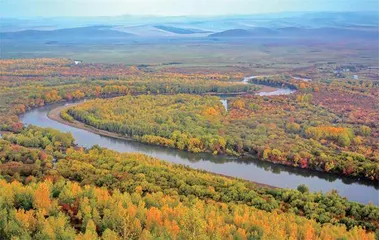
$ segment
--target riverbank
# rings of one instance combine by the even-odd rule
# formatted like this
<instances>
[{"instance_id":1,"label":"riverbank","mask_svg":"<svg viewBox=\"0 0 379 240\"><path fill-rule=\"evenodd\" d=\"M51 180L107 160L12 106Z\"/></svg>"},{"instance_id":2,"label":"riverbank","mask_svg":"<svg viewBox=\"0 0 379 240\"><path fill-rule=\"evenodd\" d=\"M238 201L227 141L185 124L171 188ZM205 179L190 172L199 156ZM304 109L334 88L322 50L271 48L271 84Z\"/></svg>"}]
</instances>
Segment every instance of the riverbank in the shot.
<instances>
[{"instance_id":1,"label":"riverbank","mask_svg":"<svg viewBox=\"0 0 379 240\"><path fill-rule=\"evenodd\" d=\"M80 104L83 101L79 101L81 102L78 102L55 108L52 110L48 112L47 116L52 120L67 125L77 128L92 132L93 133L98 134L102 136L105 136L120 139L120 140L135 141L134 139L129 137L123 136L119 134L103 130L93 127L79 121L75 120L71 122L65 120L61 118L60 113L61 112L66 109ZM259 90L255 91L254 90L254 94L258 94L266 93L268 94L273 93L281 89L279 88L263 85L262 86ZM247 93L210 93L210 95L224 95L228 94L237 96L243 94L249 94Z\"/></svg>"},{"instance_id":2,"label":"riverbank","mask_svg":"<svg viewBox=\"0 0 379 240\"><path fill-rule=\"evenodd\" d=\"M212 153L216 156L225 155L234 157L243 158L248 162L251 158L255 158L278 165L282 165L342 176L346 174L336 167L334 171L325 170L325 162L316 156L306 159L301 162L297 161L288 150L280 147L281 142L267 142L268 150L264 152L262 143L260 139L266 137L267 132L262 134L252 127L254 123L239 122L239 128L244 131L235 130L233 118L238 109L230 113L220 114L211 117L221 125L212 125L208 118L192 118L196 120L186 124L188 128L182 129L175 119L177 125L173 124L170 130L160 135L155 132L155 127L160 132L162 122L158 124L154 120L158 115L162 119L169 119L174 115L178 120L178 107L170 108L180 100L179 115L184 116L194 112L199 116L204 116L203 106L194 110L192 101L195 99L200 102L206 102L206 98L192 95L172 96L154 96L142 95L138 97L128 96L106 100L94 100L79 106L69 108L71 116L59 112L55 113L55 118L60 121L69 121L74 127L86 130L99 135L145 143L151 145L165 146L172 149L185 149L189 152L197 152ZM237 140L221 147L213 144L214 140L204 134L191 135L198 141L200 147L196 148L196 144L191 145L191 140L183 141L185 145L180 145L180 137L171 133L178 129L189 135L194 128L204 133L220 131L225 131L220 139L234 138L230 133L234 131L242 136L250 134L251 138L257 143L249 145L242 143L243 148L238 148ZM276 109L281 110L282 102L272 98L246 98L246 104L254 105L260 103L259 107L264 106L272 109L279 105ZM117 122L105 121L113 109L117 109L119 115L115 114ZM350 174L348 177L357 179L362 178L372 181L374 179L360 173L358 174ZM292 140L285 135L279 140L288 142L295 146L298 140ZM138 127L142 120L147 125L153 122L148 129L142 131ZM85 117L90 115L93 109L104 112L90 119ZM206 109L219 105L217 98L211 98L212 102ZM253 111L249 111L250 117L255 122L260 121L260 116L254 117ZM282 123L283 114L275 117L275 121ZM305 111L308 117L312 117L315 111ZM308 138L300 134L302 142L309 142ZM265 118L270 123L272 115L265 114ZM292 104L298 106L294 98L289 98ZM279 150L272 150L273 146L278 146ZM287 117L291 117L293 113L287 112ZM289 89L279 89L274 92L284 91ZM163 115L170 110L169 116ZM125 121L128 117L133 120ZM339 159L343 163L343 156ZM309 164L312 159L315 163ZM110 109L103 111L106 107ZM301 111L302 106L298 105ZM61 114L63 119L59 119Z\"/></svg>"},{"instance_id":3,"label":"riverbank","mask_svg":"<svg viewBox=\"0 0 379 240\"><path fill-rule=\"evenodd\" d=\"M96 145L119 152L141 153L157 159L161 159L165 162L187 166L191 168L222 176L245 180L260 186L267 187L273 186L279 188L287 188L296 189L300 183L307 185L311 192L321 192L326 193L336 189L340 195L354 201L366 204L370 202L379 205L377 194L379 187L371 181L367 181L362 179L357 179L314 171L286 166L256 159L239 159L221 155L216 156L208 153L193 153L154 145L146 144L136 141L128 141L120 138L97 134L98 131L91 131L79 128L69 124L60 122L53 120L47 116L49 112L59 107L63 108L68 107L67 103L63 102L34 109L20 116L21 121L26 125L34 125L46 128L53 128L65 132L69 132L73 135L78 146L89 148ZM75 103L69 103L70 105L82 103L79 102ZM362 193L357 196L357 192Z\"/></svg>"},{"instance_id":4,"label":"riverbank","mask_svg":"<svg viewBox=\"0 0 379 240\"><path fill-rule=\"evenodd\" d=\"M137 140L130 137L124 136L116 133L103 130L96 128L74 119L71 123L60 116L60 113L68 108L75 106L80 104L82 102L73 103L68 105L58 107L53 109L47 113L47 117L52 120L68 126L69 126L83 130L102 136L118 139L120 140L136 142L141 144L145 144L151 146L155 146L165 148L173 149L177 151L181 151L180 149L174 148L158 145L146 143ZM262 161L277 165L290 167L292 168L295 166L281 162L269 160L264 160L260 159L258 160ZM245 159L249 159L254 156L250 154L246 153L246 155L241 155L236 158L242 160ZM276 187L269 185L252 181L250 181L256 184L267 187L276 188ZM322 173L326 173L319 169L305 169L307 170ZM226 177L235 178L233 177L221 174L214 173L214 174ZM334 175L340 177L342 177L337 174L329 173L327 174ZM346 176L344 177L348 178L355 179L354 177ZM216 156L230 156L225 154L224 154ZM201 153L211 154L211 152L203 152ZM304 168L294 167L297 168L302 169Z\"/></svg>"},{"instance_id":5,"label":"riverbank","mask_svg":"<svg viewBox=\"0 0 379 240\"><path fill-rule=\"evenodd\" d=\"M259 95L263 94L266 95L266 94L269 95L272 93L274 93L280 90L280 88L264 85L259 85L261 88L258 90L251 92L240 92L224 93L220 93L212 92L203 94L203 95L222 96L226 95L229 96L240 96L252 94Z\"/></svg>"},{"instance_id":6,"label":"riverbank","mask_svg":"<svg viewBox=\"0 0 379 240\"><path fill-rule=\"evenodd\" d=\"M53 109L46 114L51 120L76 128L80 129L102 136L123 140L137 142L142 144L158 146L163 148L167 148L176 150L181 151L174 146L166 146L155 143L151 143L144 141L142 141L142 137L135 137L128 135L123 135L119 133L111 131L107 129L100 129L81 121L73 118L69 119L67 118L61 117L61 113L69 108L76 106L81 103L74 103L72 104L58 107ZM259 160L272 163L272 164L286 166L294 168L305 169L312 171L325 173L322 168L317 167L307 168L300 165L301 164L296 165L292 162L288 160L277 161L273 158L263 159L259 156L257 151L252 150L249 152L241 152L234 155L227 151L219 154L215 154L216 157L223 156L234 157L238 160L249 162L253 158L259 159ZM201 153L211 154L213 152L206 148ZM326 174L342 177L340 174L335 173L331 172ZM359 178L351 176L346 176L346 177L359 180ZM189 148L186 152L192 152Z\"/></svg>"},{"instance_id":7,"label":"riverbank","mask_svg":"<svg viewBox=\"0 0 379 240\"><path fill-rule=\"evenodd\" d=\"M119 135L120 134L110 132L108 131L98 129L85 124L79 121L75 120L72 122L67 121L61 118L60 113L61 112L70 107L76 106L77 105L81 103L82 102L78 102L76 103L70 104L63 106L58 107L48 112L47 117L54 121L56 121L65 125L66 125L81 129L97 134L104 136L115 138L123 140L134 141L134 139Z\"/></svg>"},{"instance_id":8,"label":"riverbank","mask_svg":"<svg viewBox=\"0 0 379 240\"><path fill-rule=\"evenodd\" d=\"M76 102L78 103L74 103L58 107L53 109L47 113L47 117L52 120L60 123L65 125L80 129L102 136L114 138L127 141L130 141L139 142L129 137L122 136L118 134L110 132L104 130L100 130L85 124L79 121L75 120L71 122L65 120L60 117L60 112L70 107L80 104L82 102ZM246 181L252 183L258 187L265 188L271 188L273 189L281 187L278 187L267 184L262 183L249 180L236 177L230 176L224 174L216 173L209 171L198 169L196 169L196 170L205 172L230 179L238 179L244 181ZM163 161L166 159L158 159Z\"/></svg>"},{"instance_id":9,"label":"riverbank","mask_svg":"<svg viewBox=\"0 0 379 240\"><path fill-rule=\"evenodd\" d=\"M259 94L258 95L263 92L268 93L274 92L278 90L278 88L264 85L263 86L260 90L255 92L255 94Z\"/></svg>"}]
</instances>

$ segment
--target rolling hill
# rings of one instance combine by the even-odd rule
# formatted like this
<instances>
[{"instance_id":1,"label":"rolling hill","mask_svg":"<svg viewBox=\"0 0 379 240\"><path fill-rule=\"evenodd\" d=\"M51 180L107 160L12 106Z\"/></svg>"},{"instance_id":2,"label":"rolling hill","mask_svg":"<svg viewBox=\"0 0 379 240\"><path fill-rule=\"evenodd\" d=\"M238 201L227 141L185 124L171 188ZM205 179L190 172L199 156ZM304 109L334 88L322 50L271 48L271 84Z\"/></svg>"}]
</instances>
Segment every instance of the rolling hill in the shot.
<instances>
[{"instance_id":1,"label":"rolling hill","mask_svg":"<svg viewBox=\"0 0 379 240\"><path fill-rule=\"evenodd\" d=\"M66 40L97 39L107 39L124 38L129 37L134 35L129 33L113 30L108 26L92 26L88 27L84 27L61 29L48 31L34 30L29 30L14 32L4 32L0 33L2 39L23 40L35 40L58 41Z\"/></svg>"},{"instance_id":2,"label":"rolling hill","mask_svg":"<svg viewBox=\"0 0 379 240\"><path fill-rule=\"evenodd\" d=\"M200 29L193 29L181 28L168 26L160 25L156 25L155 28L165 31L177 34L188 34L205 33L209 33L209 31L205 31Z\"/></svg>"},{"instance_id":3,"label":"rolling hill","mask_svg":"<svg viewBox=\"0 0 379 240\"><path fill-rule=\"evenodd\" d=\"M361 38L370 39L378 39L379 33L378 28L338 28L334 27L314 28L284 27L286 28L278 28L274 29L264 28L240 29L232 29L208 35L212 38L257 38L261 37L280 38L300 38L298 39L307 38L343 38L356 39L354 38L363 39Z\"/></svg>"}]
</instances>

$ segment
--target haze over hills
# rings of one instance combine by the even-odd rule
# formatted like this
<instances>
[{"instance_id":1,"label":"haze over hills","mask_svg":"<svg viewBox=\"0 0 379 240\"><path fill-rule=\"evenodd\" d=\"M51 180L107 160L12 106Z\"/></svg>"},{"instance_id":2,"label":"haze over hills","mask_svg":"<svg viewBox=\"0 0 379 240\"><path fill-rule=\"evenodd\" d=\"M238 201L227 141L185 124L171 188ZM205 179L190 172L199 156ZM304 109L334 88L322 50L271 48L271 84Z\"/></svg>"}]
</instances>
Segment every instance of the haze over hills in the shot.
<instances>
[{"instance_id":1,"label":"haze over hills","mask_svg":"<svg viewBox=\"0 0 379 240\"><path fill-rule=\"evenodd\" d=\"M56 48L63 52L69 52L71 47L87 46L90 50L94 46L88 44L106 44L105 49L114 48L110 52L114 57L121 50L117 47L124 46L128 49L135 49L135 45L146 49L146 44L152 46L157 43L169 46L183 44L182 48L186 49L197 44L209 49L209 45L215 46L215 43L229 43L233 42L245 44L289 44L315 44L333 42L342 42L367 41L371 46L379 39L378 20L376 12L283 12L285 13L223 16L211 17L177 16L173 17L141 16L133 16L129 15L105 17L67 17L16 19L4 18L0 24L0 35L2 43L2 57L8 58L18 56L19 49L24 49L22 55L30 53L31 49L44 49L50 53L57 52ZM81 50L86 53L90 51L86 49ZM40 50L39 54L32 56L40 56ZM199 58L197 53L195 58ZM50 48L46 49L47 44Z\"/></svg>"},{"instance_id":2,"label":"haze over hills","mask_svg":"<svg viewBox=\"0 0 379 240\"><path fill-rule=\"evenodd\" d=\"M285 13L242 15L238 15L211 17L178 16L174 17L140 16L133 16L129 15L104 17L68 17L16 19L6 18L2 19L0 32L6 32L26 30L51 30L99 25L131 27L140 26L158 26L162 25L177 28L185 28L196 29L200 31L204 31L219 32L232 29L243 29L257 27L275 28L292 27L317 28L326 27L378 26L378 18L376 12L283 12Z\"/></svg>"},{"instance_id":3,"label":"haze over hills","mask_svg":"<svg viewBox=\"0 0 379 240\"><path fill-rule=\"evenodd\" d=\"M322 38L326 37L333 38L356 38L377 39L379 33L377 28L362 28L364 29L356 28L352 29L348 28L326 27L309 29L309 28L288 27L284 28L273 29L265 28L239 29L226 30L226 31L210 34L209 37L219 37L223 38L246 37L252 38L257 37L286 38L292 38Z\"/></svg>"},{"instance_id":4,"label":"haze over hills","mask_svg":"<svg viewBox=\"0 0 379 240\"><path fill-rule=\"evenodd\" d=\"M378 22L376 14L369 12L345 13L285 13L272 15L268 14L245 16L197 17L151 17L143 16L139 17L133 16L105 17L69 18L56 18L52 19L38 18L28 20L12 19L5 19L1 24L2 39L27 39L75 38L105 38L110 39L131 36L129 29L132 34L140 37L157 36L176 36L189 35L219 37L289 37L310 35L321 36L362 37L376 38L378 34L377 28Z\"/></svg>"},{"instance_id":5,"label":"haze over hills","mask_svg":"<svg viewBox=\"0 0 379 240\"><path fill-rule=\"evenodd\" d=\"M1 35L3 39L18 39L29 40L33 39L36 40L40 39L45 40L58 40L62 41L63 40L72 39L105 38L109 39L116 38L120 38L132 36L133 34L123 32L110 29L112 27L106 26L93 26L89 27L85 27L71 28L52 30L45 31L37 30L27 30L15 32L10 32L2 33Z\"/></svg>"},{"instance_id":6,"label":"haze over hills","mask_svg":"<svg viewBox=\"0 0 379 240\"><path fill-rule=\"evenodd\" d=\"M180 28L168 26L160 25L156 25L158 26L154 26L154 27L162 30L168 32L170 32L178 34L190 34L203 33L207 33L210 31L207 31L196 29Z\"/></svg>"}]
</instances>

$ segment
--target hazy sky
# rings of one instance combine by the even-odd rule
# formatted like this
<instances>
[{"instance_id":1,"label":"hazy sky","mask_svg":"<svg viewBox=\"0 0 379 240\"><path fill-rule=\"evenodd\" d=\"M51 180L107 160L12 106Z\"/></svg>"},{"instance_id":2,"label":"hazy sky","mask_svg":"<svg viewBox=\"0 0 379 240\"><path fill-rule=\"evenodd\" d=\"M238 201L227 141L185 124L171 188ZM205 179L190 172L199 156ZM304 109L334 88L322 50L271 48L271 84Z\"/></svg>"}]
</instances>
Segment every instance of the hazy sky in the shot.
<instances>
[{"instance_id":1,"label":"hazy sky","mask_svg":"<svg viewBox=\"0 0 379 240\"><path fill-rule=\"evenodd\" d=\"M2 17L19 17L42 16L48 17L55 16L108 16L128 14L139 15L167 15L171 16L184 15L216 15L239 14L264 13L288 11L378 11L379 4L377 0L0 0L0 13Z\"/></svg>"}]
</instances>

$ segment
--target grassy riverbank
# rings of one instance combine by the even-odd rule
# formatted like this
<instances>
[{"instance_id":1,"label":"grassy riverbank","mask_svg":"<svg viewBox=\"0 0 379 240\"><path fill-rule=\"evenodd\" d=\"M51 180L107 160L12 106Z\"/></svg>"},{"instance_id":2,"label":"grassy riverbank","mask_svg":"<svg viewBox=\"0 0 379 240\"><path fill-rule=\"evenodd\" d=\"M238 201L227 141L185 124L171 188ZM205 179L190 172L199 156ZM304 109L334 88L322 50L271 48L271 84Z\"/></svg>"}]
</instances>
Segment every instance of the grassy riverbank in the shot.
<instances>
[{"instance_id":1,"label":"grassy riverbank","mask_svg":"<svg viewBox=\"0 0 379 240\"><path fill-rule=\"evenodd\" d=\"M109 99L88 101L79 105L67 108L64 113L67 119L75 119L97 129L115 133L115 136L126 136L142 142L174 148L191 152L210 152L214 154L224 154L237 156L256 155L263 160L281 164L327 172L354 177L361 177L374 180L379 178L379 170L375 161L374 146L372 139L365 131L371 129L364 125L342 123L335 125L336 121L341 121L339 116L321 106L310 104L311 94L304 95L263 97L248 95L230 99L227 112L224 108L217 97L186 95L127 96ZM374 150L370 152L363 152L358 149L359 154L353 152L363 143Z\"/></svg>"}]
</instances>

